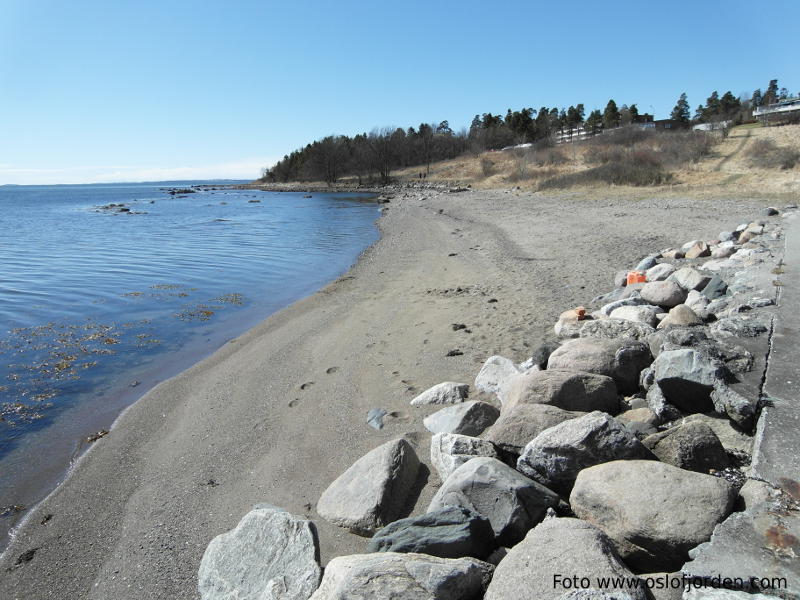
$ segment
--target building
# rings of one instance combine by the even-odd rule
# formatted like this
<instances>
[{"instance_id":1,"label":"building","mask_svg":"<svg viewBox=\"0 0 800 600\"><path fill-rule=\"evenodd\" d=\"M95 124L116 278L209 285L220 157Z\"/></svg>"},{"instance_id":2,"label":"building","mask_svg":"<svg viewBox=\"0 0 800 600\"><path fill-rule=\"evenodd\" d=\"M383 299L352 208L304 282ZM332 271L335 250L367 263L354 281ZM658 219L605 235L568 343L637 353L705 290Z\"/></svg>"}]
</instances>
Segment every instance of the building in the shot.
<instances>
[{"instance_id":1,"label":"building","mask_svg":"<svg viewBox=\"0 0 800 600\"><path fill-rule=\"evenodd\" d=\"M794 98L771 104L757 107L753 112L753 117L761 120L763 124L767 124L771 122L800 119L800 98Z\"/></svg>"}]
</instances>

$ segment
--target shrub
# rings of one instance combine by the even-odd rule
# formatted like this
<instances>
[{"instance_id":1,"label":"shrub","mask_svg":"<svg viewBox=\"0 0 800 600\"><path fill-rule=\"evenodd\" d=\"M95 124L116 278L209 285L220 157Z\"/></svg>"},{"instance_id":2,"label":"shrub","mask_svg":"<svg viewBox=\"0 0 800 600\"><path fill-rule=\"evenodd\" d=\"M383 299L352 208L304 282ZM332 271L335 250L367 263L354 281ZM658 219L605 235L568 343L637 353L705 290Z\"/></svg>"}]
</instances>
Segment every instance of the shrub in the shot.
<instances>
[{"instance_id":1,"label":"shrub","mask_svg":"<svg viewBox=\"0 0 800 600\"><path fill-rule=\"evenodd\" d=\"M489 177L494 174L495 170L494 171L495 163L487 157L482 157L480 160L481 171L484 177Z\"/></svg>"},{"instance_id":2,"label":"shrub","mask_svg":"<svg viewBox=\"0 0 800 600\"><path fill-rule=\"evenodd\" d=\"M792 169L800 160L800 152L790 148L777 145L769 140L755 140L749 147L746 152L750 164L755 167L766 168L771 168Z\"/></svg>"},{"instance_id":3,"label":"shrub","mask_svg":"<svg viewBox=\"0 0 800 600\"><path fill-rule=\"evenodd\" d=\"M637 164L631 160L604 164L584 171L562 175L548 179L540 183L539 189L553 189L569 187L575 185L585 185L600 182L616 185L647 186L668 183L671 179L671 174L667 172L659 165Z\"/></svg>"},{"instance_id":4,"label":"shrub","mask_svg":"<svg viewBox=\"0 0 800 600\"><path fill-rule=\"evenodd\" d=\"M565 154L559 150L554 148L548 148L546 149L534 151L532 155L532 161L539 166L550 165L559 165L567 163L569 160Z\"/></svg>"}]
</instances>

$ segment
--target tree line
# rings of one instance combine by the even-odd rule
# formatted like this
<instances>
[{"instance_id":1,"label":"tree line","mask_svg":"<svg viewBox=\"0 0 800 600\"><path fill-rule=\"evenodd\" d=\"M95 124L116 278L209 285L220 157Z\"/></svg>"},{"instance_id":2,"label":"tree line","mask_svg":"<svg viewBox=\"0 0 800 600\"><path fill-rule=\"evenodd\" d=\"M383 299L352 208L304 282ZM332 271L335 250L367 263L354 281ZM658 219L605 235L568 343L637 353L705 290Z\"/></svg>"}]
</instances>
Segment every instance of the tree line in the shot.
<instances>
[{"instance_id":1,"label":"tree line","mask_svg":"<svg viewBox=\"0 0 800 600\"><path fill-rule=\"evenodd\" d=\"M343 135L326 136L288 154L270 168L264 169L260 182L321 181L332 184L344 176L356 177L359 184L376 181L388 183L394 170L412 167L420 167L419 177L427 177L432 163L454 158L468 151L475 153L523 144L550 145L557 135L563 138L578 133L593 136L605 130L640 123L653 122L653 115L639 112L636 104L619 105L611 98L603 110L596 109L586 114L584 103L564 108L552 107L508 109L505 115L486 113L474 117L469 127L455 133L446 120L438 123L422 123L416 128L383 128L351 137ZM734 96L730 90L721 95L715 90L696 110L692 117L687 95L682 93L670 115L671 119L683 124L731 121L735 124L750 120L753 108L787 99L790 95L786 88L778 88L778 79L770 80L765 93L758 89L750 96Z\"/></svg>"}]
</instances>

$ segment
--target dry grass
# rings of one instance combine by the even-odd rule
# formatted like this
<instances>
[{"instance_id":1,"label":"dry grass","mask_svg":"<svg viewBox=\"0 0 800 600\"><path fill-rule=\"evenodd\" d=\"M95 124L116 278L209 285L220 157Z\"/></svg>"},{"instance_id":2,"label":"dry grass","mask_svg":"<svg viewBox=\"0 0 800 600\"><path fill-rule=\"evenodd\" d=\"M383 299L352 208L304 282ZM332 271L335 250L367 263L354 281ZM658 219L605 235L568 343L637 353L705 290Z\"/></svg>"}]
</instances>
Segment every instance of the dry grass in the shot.
<instances>
[{"instance_id":1,"label":"dry grass","mask_svg":"<svg viewBox=\"0 0 800 600\"><path fill-rule=\"evenodd\" d=\"M465 156L431 165L429 180L458 185L470 185L476 189L516 188L533 191L541 189L543 181L568 176L568 183L575 192L595 193L613 189L615 195L641 196L643 189L650 189L661 194L692 194L698 197L721 197L746 194L755 197L795 199L800 190L800 166L789 169L753 167L747 155L749 146L759 140L767 140L778 146L800 151L800 125L761 128L751 126L735 127L728 136L711 147L701 143L682 143L679 138L662 138L663 144L647 148L635 141L630 151L634 163L654 163L653 155L662 163L666 176L660 179L654 176L646 183L647 187L620 183L621 179L608 171L595 172L593 177L578 174L612 162L624 153L624 144L595 144L585 142L559 145L549 149L486 152L478 156ZM419 169L413 168L397 173L399 180L415 181ZM485 176L480 161L485 158L492 162L491 172ZM561 156L553 160L545 158L550 150ZM639 173L633 182L644 180Z\"/></svg>"}]
</instances>

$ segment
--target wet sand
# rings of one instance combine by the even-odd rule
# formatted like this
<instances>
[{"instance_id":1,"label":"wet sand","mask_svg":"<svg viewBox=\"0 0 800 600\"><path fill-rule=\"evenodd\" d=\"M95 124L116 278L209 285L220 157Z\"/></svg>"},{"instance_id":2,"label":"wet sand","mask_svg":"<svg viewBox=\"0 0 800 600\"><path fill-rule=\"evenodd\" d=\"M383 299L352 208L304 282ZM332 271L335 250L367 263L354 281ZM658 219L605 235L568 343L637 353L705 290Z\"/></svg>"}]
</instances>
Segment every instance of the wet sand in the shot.
<instances>
[{"instance_id":1,"label":"wet sand","mask_svg":"<svg viewBox=\"0 0 800 600\"><path fill-rule=\"evenodd\" d=\"M554 196L493 191L455 193L409 190L396 192L381 221L382 239L366 252L351 271L316 294L276 314L182 374L157 386L121 416L110 433L85 454L66 481L31 513L0 561L0 598L196 599L196 571L205 546L214 536L233 527L254 503L265 502L314 518L319 528L323 563L337 555L363 551L367 541L323 522L313 508L323 489L358 457L385 441L406 434L427 462L429 436L421 420L433 410L409 407L408 401L428 387L445 380L471 383L483 360L495 353L521 361L542 341L553 337L552 324L559 313L612 288L614 271L631 266L646 254L696 238L714 238L719 231L755 217L766 201L749 199L702 199L648 194L616 196L611 192ZM373 407L406 414L409 418L392 420L379 433L366 425L366 413ZM413 511L423 512L438 482L432 473ZM465 323L472 333L452 330L452 323ZM464 355L446 357L455 348Z\"/></svg>"}]
</instances>

